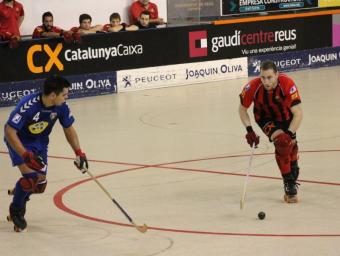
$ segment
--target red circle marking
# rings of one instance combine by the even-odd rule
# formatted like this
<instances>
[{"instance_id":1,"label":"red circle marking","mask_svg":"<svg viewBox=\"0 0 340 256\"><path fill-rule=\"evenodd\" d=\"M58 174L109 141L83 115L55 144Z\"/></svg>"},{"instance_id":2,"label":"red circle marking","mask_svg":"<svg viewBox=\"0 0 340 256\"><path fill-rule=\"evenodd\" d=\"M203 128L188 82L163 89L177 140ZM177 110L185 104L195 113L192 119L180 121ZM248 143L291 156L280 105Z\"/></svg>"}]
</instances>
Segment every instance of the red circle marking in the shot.
<instances>
[{"instance_id":1,"label":"red circle marking","mask_svg":"<svg viewBox=\"0 0 340 256\"><path fill-rule=\"evenodd\" d=\"M245 157L249 155L233 155L229 156L210 158L196 159L176 162L153 165L144 165L138 164L120 163L107 161L91 160L93 162L111 163L134 166L135 167L103 174L95 177L98 178L130 171L146 169L151 167L155 167L163 169L171 169L187 171L211 173L227 175L245 176L245 174L229 173L218 171L211 171L187 168L171 167L165 165L193 162L226 158ZM249 233L216 232L175 229L156 227L148 227L148 229L170 232L195 234L204 235L236 236L247 236L270 237L340 237L340 234L291 234ZM62 189L55 194L54 199L55 205L60 209L68 213L84 219L110 224L128 227L133 227L133 225L114 221L110 221L86 215L75 211L66 206L63 201L63 195L70 190L92 179L90 178L74 183ZM340 183L328 182L323 182L307 180L299 180L299 182L310 183L324 185L329 185L340 186ZM298 153L316 153L335 152L339 152L340 150L324 150L316 151L302 151ZM276 177L264 176L250 175L255 178L278 179L282 179ZM54 158L65 159L69 159L71 158L57 157L51 157ZM255 154L258 155L268 155L273 153L266 153L264 154Z\"/></svg>"}]
</instances>

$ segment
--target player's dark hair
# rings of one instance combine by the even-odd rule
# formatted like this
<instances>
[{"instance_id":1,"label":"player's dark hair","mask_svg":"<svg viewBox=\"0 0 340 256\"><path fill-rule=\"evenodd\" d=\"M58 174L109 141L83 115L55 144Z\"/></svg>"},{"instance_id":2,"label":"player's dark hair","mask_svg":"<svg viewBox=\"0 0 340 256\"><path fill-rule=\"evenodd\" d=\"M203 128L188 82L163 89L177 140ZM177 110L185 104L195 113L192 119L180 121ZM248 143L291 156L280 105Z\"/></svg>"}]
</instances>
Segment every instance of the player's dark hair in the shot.
<instances>
[{"instance_id":1,"label":"player's dark hair","mask_svg":"<svg viewBox=\"0 0 340 256\"><path fill-rule=\"evenodd\" d=\"M119 13L112 13L110 16L110 22L114 19L119 19L121 22L121 17Z\"/></svg>"},{"instance_id":2,"label":"player's dark hair","mask_svg":"<svg viewBox=\"0 0 340 256\"><path fill-rule=\"evenodd\" d=\"M140 13L140 18L142 15L146 15L150 17L150 12L146 10Z\"/></svg>"},{"instance_id":3,"label":"player's dark hair","mask_svg":"<svg viewBox=\"0 0 340 256\"><path fill-rule=\"evenodd\" d=\"M62 92L64 88L69 88L71 85L69 81L63 77L62 77L58 75L52 75L46 79L43 85L43 94L47 96L54 92L57 96L58 95Z\"/></svg>"},{"instance_id":4,"label":"player's dark hair","mask_svg":"<svg viewBox=\"0 0 340 256\"><path fill-rule=\"evenodd\" d=\"M272 69L276 74L278 71L276 64L273 61L268 60L261 62L260 69L261 70L267 70Z\"/></svg>"},{"instance_id":5,"label":"player's dark hair","mask_svg":"<svg viewBox=\"0 0 340 256\"><path fill-rule=\"evenodd\" d=\"M79 23L82 23L84 20L89 19L91 23L92 21L92 17L88 14L81 14L79 17Z\"/></svg>"},{"instance_id":6,"label":"player's dark hair","mask_svg":"<svg viewBox=\"0 0 340 256\"><path fill-rule=\"evenodd\" d=\"M48 11L48 12L43 13L42 18L43 23L45 18L46 17L52 17L53 19L53 14L52 13Z\"/></svg>"}]
</instances>

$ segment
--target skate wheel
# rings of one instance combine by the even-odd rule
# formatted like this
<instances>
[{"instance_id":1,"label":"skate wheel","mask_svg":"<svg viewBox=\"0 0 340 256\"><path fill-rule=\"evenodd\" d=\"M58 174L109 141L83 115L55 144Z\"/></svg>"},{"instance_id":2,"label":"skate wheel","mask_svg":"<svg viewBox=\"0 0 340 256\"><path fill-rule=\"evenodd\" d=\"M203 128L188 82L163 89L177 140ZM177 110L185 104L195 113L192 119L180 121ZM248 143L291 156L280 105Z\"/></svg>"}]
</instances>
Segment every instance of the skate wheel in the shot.
<instances>
[{"instance_id":1,"label":"skate wheel","mask_svg":"<svg viewBox=\"0 0 340 256\"><path fill-rule=\"evenodd\" d=\"M17 232L21 232L22 231L19 227L15 226L14 227L14 231Z\"/></svg>"},{"instance_id":2,"label":"skate wheel","mask_svg":"<svg viewBox=\"0 0 340 256\"><path fill-rule=\"evenodd\" d=\"M287 203L297 203L298 201L298 200L297 196L292 196L284 195L284 201Z\"/></svg>"},{"instance_id":3,"label":"skate wheel","mask_svg":"<svg viewBox=\"0 0 340 256\"><path fill-rule=\"evenodd\" d=\"M12 221L12 219L10 215L7 216L7 221L10 222Z\"/></svg>"},{"instance_id":4,"label":"skate wheel","mask_svg":"<svg viewBox=\"0 0 340 256\"><path fill-rule=\"evenodd\" d=\"M14 231L17 232L26 232L27 231L27 227L26 229L20 229L19 227L15 226L14 227Z\"/></svg>"},{"instance_id":5,"label":"skate wheel","mask_svg":"<svg viewBox=\"0 0 340 256\"><path fill-rule=\"evenodd\" d=\"M8 195L14 195L14 191L15 193L14 189L8 189Z\"/></svg>"}]
</instances>

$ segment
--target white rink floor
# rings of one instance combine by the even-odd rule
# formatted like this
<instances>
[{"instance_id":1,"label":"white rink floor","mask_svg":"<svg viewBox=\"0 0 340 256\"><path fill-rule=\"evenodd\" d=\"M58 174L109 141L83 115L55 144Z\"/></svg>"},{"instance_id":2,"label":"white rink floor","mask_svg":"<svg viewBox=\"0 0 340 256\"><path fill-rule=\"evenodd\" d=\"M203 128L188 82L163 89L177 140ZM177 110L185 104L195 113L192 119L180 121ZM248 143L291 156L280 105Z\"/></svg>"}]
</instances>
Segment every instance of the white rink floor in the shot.
<instances>
[{"instance_id":1,"label":"white rink floor","mask_svg":"<svg viewBox=\"0 0 340 256\"><path fill-rule=\"evenodd\" d=\"M239 94L247 79L104 96L68 101L77 120L75 126L78 131L83 149L90 160L90 170L96 175L106 175L99 179L128 212L138 225L145 223L150 227L146 234L140 234L133 228L124 225L129 223L120 212L94 182L73 167L73 153L65 140L61 127L57 124L51 137L49 165L48 186L44 195L33 195L27 209L28 233L14 233L12 225L5 220L11 198L7 194L7 189L13 187L20 173L12 167L4 143L0 144L0 255L9 256L33 255L38 256L77 255L149 256L186 256L281 255L340 256L340 99L340 67L288 73L294 78L302 96L304 115L304 121L298 133L301 172L300 203L290 205L283 203L283 187L273 153L273 147L256 126L256 130L261 136L260 146L256 151L252 174L258 176L250 178L244 210L240 210L239 206L250 150L244 138L245 133L238 116ZM5 123L11 108L0 108L1 127ZM266 211L267 218L262 221L256 218L259 211ZM4 130L0 129L0 138Z\"/></svg>"}]
</instances>

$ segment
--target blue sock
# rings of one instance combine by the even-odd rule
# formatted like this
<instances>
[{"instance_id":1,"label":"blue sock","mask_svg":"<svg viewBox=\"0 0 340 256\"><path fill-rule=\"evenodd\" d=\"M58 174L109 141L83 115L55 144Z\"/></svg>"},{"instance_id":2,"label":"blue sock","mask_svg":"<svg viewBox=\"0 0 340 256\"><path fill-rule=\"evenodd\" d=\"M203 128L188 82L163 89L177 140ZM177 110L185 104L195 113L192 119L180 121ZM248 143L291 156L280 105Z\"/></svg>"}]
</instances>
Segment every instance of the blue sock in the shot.
<instances>
[{"instance_id":1,"label":"blue sock","mask_svg":"<svg viewBox=\"0 0 340 256\"><path fill-rule=\"evenodd\" d=\"M15 192L13 198L13 205L18 208L21 209L25 206L25 203L29 196L30 196L31 192L25 192L21 186L19 180L18 180L15 187ZM37 173L34 172L34 173L23 174L23 177L26 178L31 178L33 179L37 177Z\"/></svg>"}]
</instances>

